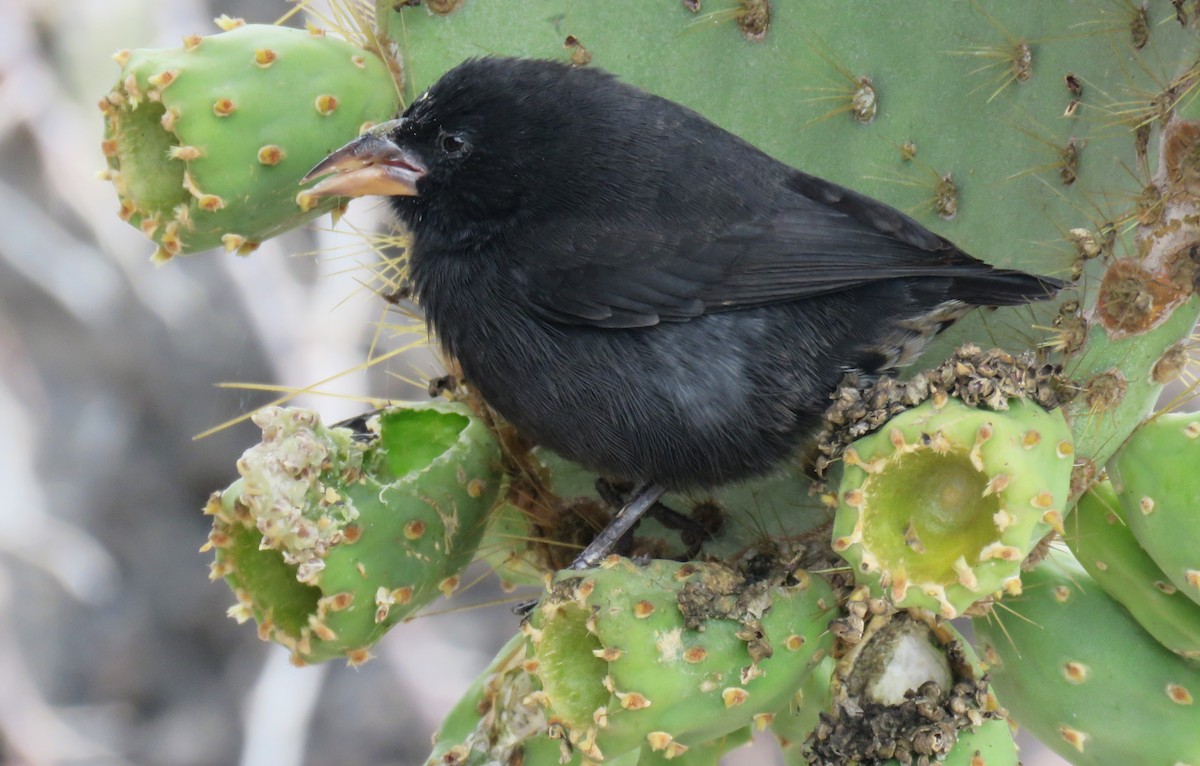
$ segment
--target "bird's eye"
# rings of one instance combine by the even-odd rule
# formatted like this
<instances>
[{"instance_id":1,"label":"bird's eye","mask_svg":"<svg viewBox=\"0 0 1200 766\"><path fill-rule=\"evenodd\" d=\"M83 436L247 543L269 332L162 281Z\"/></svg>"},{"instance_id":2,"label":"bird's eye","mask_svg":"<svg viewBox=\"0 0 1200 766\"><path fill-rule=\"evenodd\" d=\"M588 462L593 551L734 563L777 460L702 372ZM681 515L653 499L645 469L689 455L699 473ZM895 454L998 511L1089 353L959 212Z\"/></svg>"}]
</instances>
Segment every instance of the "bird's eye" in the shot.
<instances>
[{"instance_id":1,"label":"bird's eye","mask_svg":"<svg viewBox=\"0 0 1200 766\"><path fill-rule=\"evenodd\" d=\"M439 144L442 151L449 155L457 155L462 154L466 151L468 144L461 134L455 133L442 133L439 138Z\"/></svg>"}]
</instances>

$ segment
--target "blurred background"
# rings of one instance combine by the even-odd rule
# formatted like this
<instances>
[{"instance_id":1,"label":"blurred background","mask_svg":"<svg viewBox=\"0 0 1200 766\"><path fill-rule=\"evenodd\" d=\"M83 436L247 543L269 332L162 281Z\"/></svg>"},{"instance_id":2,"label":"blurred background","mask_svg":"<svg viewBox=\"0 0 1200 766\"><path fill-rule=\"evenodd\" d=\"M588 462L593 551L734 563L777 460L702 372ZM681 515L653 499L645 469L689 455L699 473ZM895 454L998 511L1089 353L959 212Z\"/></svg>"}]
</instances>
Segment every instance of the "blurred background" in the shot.
<instances>
[{"instance_id":1,"label":"blurred background","mask_svg":"<svg viewBox=\"0 0 1200 766\"><path fill-rule=\"evenodd\" d=\"M280 393L216 385L232 383L314 389L293 398L333 422L368 409L360 397L418 398L435 365L426 353L363 368L364 362L407 341L378 330L384 304L361 282L374 256L354 230L373 230L385 220L378 206L359 201L334 232L327 221L269 242L248 259L213 252L153 267L150 243L119 218L112 185L98 180L102 119L95 102L112 86L119 68L108 57L120 47L176 47L185 34L217 31L210 19L221 13L267 23L290 10L285 2L185 0L0 0L0 351L0 596L0 764L227 764L289 766L332 764L421 764L440 718L517 626L492 577L390 634L366 666L291 668L285 650L259 642L252 627L225 619L233 598L224 584L208 582L209 555L198 553L210 524L199 512L209 494L235 479L234 460L259 437L245 421L198 440L193 437L276 398ZM728 756L730 764L774 764L778 754L762 745ZM1030 742L1022 752L1027 766L1063 763Z\"/></svg>"}]
</instances>

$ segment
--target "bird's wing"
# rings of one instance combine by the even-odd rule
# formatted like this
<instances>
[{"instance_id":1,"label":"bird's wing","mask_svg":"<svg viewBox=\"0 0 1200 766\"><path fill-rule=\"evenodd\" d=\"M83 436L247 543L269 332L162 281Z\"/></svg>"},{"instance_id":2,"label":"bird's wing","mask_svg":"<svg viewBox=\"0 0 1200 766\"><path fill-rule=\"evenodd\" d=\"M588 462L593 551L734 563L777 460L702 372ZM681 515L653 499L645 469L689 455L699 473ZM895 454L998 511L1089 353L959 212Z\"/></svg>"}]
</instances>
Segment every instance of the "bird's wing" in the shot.
<instances>
[{"instance_id":1,"label":"bird's wing","mask_svg":"<svg viewBox=\"0 0 1200 766\"><path fill-rule=\"evenodd\" d=\"M517 269L518 285L536 311L554 321L603 327L642 327L666 321L684 321L707 313L786 302L894 278L942 276L963 277L1003 274L972 258L904 214L860 194L798 172L789 182L790 192L766 214L713 229L679 223L646 228L560 225L538 235L538 250L556 253L556 263L526 263Z\"/></svg>"}]
</instances>

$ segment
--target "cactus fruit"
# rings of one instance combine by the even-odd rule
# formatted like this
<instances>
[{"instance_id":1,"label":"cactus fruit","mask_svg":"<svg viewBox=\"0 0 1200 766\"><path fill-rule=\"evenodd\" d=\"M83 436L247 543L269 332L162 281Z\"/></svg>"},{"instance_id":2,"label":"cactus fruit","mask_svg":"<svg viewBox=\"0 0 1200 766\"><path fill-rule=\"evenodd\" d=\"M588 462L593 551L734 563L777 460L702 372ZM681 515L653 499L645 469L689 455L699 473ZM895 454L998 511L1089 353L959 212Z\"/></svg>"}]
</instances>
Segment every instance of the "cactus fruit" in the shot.
<instances>
[{"instance_id":1,"label":"cactus fruit","mask_svg":"<svg viewBox=\"0 0 1200 766\"><path fill-rule=\"evenodd\" d=\"M529 670L540 679L548 714L563 727L572 745L591 761L602 761L645 746L669 759L683 755L695 746L757 723L764 726L783 706L832 645L827 625L836 601L828 584L801 571L751 579L721 565L653 561L643 566L612 556L595 570L561 572L527 625L534 656Z\"/></svg>"},{"instance_id":2,"label":"cactus fruit","mask_svg":"<svg viewBox=\"0 0 1200 766\"><path fill-rule=\"evenodd\" d=\"M1126 513L1111 486L1106 482L1095 486L1080 499L1069 521L1065 540L1080 564L1112 598L1124 605L1145 629L1165 646L1183 657L1200 660L1200 607L1187 598L1138 543L1125 520ZM1179 543L1180 547L1187 549L1186 543Z\"/></svg>"},{"instance_id":3,"label":"cactus fruit","mask_svg":"<svg viewBox=\"0 0 1200 766\"><path fill-rule=\"evenodd\" d=\"M987 750L992 764L1017 764L1012 736L986 724L1004 721L1004 713L989 689L980 661L966 641L948 622L941 621L925 610L894 612L878 609L860 636L855 636L847 651L838 661L831 684L834 701L832 714L824 713L802 748L810 766L840 766L847 764L930 763L948 758L948 762L973 763L975 751Z\"/></svg>"},{"instance_id":4,"label":"cactus fruit","mask_svg":"<svg viewBox=\"0 0 1200 766\"><path fill-rule=\"evenodd\" d=\"M1022 598L1005 601L1004 608L973 620L983 659L987 663L994 690L1014 720L1075 766L1179 765L1200 763L1200 668L1163 647L1148 634L1129 613L1086 574L1065 550L1052 549L1047 559L1025 575L1026 587Z\"/></svg>"},{"instance_id":5,"label":"cactus fruit","mask_svg":"<svg viewBox=\"0 0 1200 766\"><path fill-rule=\"evenodd\" d=\"M272 639L290 649L297 664L343 656L356 665L369 657L369 647L396 623L457 585L459 572L471 561L499 488L497 447L484 426L459 406L443 401L384 409L368 419L365 438L344 427L324 427L315 413L301 409L266 408L253 418L263 430L263 442L247 450L237 465L242 478L210 498L205 511L214 517L208 547L216 550L211 578L225 578L239 600L229 613L240 621L254 617L262 637Z\"/></svg>"},{"instance_id":6,"label":"cactus fruit","mask_svg":"<svg viewBox=\"0 0 1200 766\"><path fill-rule=\"evenodd\" d=\"M1200 605L1200 471L1200 413L1164 413L1142 424L1131 436L1110 464L1110 474L1123 506L1126 520L1133 535L1179 591Z\"/></svg>"},{"instance_id":7,"label":"cactus fruit","mask_svg":"<svg viewBox=\"0 0 1200 766\"><path fill-rule=\"evenodd\" d=\"M311 198L298 182L315 163L371 123L388 120L398 106L398 95L388 68L377 56L311 27L309 31L268 25L239 25L219 35L186 37L182 48L121 51L116 57L122 68L116 87L100 101L106 124L103 148L121 203L121 216L157 243L156 261L224 245L226 250L247 253L264 240L334 208L343 200Z\"/></svg>"},{"instance_id":8,"label":"cactus fruit","mask_svg":"<svg viewBox=\"0 0 1200 766\"><path fill-rule=\"evenodd\" d=\"M1020 564L1044 535L1061 527L1069 487L1073 453L1071 435L1059 411L1048 412L1025 400L1013 400L1006 412L972 408L953 397L933 398L893 418L879 431L857 441L845 451L838 512L833 525L833 549L852 564L858 583L868 583L876 594L886 593L895 605L924 607L950 619L998 590L1020 591Z\"/></svg>"}]
</instances>

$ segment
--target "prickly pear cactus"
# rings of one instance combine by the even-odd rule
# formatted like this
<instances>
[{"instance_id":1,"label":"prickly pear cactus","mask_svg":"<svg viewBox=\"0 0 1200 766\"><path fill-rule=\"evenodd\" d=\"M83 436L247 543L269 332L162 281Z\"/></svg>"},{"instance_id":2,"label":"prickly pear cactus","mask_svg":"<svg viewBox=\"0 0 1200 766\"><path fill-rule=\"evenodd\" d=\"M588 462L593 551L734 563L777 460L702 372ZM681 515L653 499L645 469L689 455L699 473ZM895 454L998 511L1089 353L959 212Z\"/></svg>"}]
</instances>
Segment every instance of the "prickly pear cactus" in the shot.
<instances>
[{"instance_id":1,"label":"prickly pear cactus","mask_svg":"<svg viewBox=\"0 0 1200 766\"><path fill-rule=\"evenodd\" d=\"M947 331L909 379L837 391L815 467L828 480L824 506L798 471L712 492L667 496L663 518L642 524L630 546L639 559L675 557L705 564L611 564L598 572L561 572L528 625L448 719L432 759L445 764L530 763L711 764L757 725L777 735L789 763L834 763L852 742L860 764L943 758L948 763L1014 763L1007 726L983 675L968 672L969 691L930 676L863 719L904 723L904 737L875 737L847 724L864 703L845 686L865 644L924 625L933 637L918 654L957 666L944 619L1003 601L979 627L1001 705L1075 764L1196 763L1193 664L1197 564L1192 560L1194 443L1183 419L1147 419L1160 393L1193 357L1200 245L1200 5L1187 1L912 0L901 5L814 0L794 4L761 0L436 0L378 1L372 38L385 62L333 77L362 91L381 120L465 58L487 53L552 58L609 69L627 81L690 106L782 160L890 203L989 263L1075 280L1055 304L976 312ZM132 124L130 141L105 144L128 218L161 243L159 257L221 244L239 251L297 221L297 179L321 154L355 134L307 139L314 155L289 176L253 165L265 141L249 121L234 126L202 101L207 134L156 129L192 77L157 79L135 54L104 108L113 140ZM481 407L473 408L502 438L507 484L479 554L513 585L547 579L608 515L623 490L596 491L593 476L515 440ZM759 573L795 571L799 550L822 606L794 616L781 597L759 616L763 626L796 619L796 632L832 654L783 683L770 667L786 658L772 638L773 657L756 659L745 613L710 615L704 635L679 626L688 583L711 580L719 562L756 560ZM314 631L340 617L327 593L299 587L294 570L275 551L256 551L262 534L231 499L209 507L239 538L247 560L275 562L260 571L283 601L245 603L268 628L313 654L342 655L376 633L364 622L336 627L350 642L326 645ZM223 53L214 37L170 60L213 54L213 67L240 66L229 87L247 87L261 71L247 66L246 50L275 49L250 29ZM240 156L255 198L280 200L244 222L227 162L187 150L209 141ZM1052 558L1027 574L1019 566L1044 538L1064 531L1102 587ZM274 115L309 135L319 92L297 101L272 89ZM726 663L700 681L688 662L659 662L676 638ZM952 743L929 718L945 704L967 717ZM1120 513L1098 509L1106 463L1121 496ZM828 506L841 506L830 535ZM831 558L830 540L851 568ZM354 547L335 546L327 564ZM1010 608L1031 620L1004 620ZM425 562L441 567L446 550Z\"/></svg>"},{"instance_id":2,"label":"prickly pear cactus","mask_svg":"<svg viewBox=\"0 0 1200 766\"><path fill-rule=\"evenodd\" d=\"M306 194L298 182L326 154L372 124L390 118L399 100L388 68L377 56L312 28L308 31L268 25L244 25L225 19L229 31L210 36L190 35L180 49L141 49L116 54L121 70L116 87L99 102L105 117L104 153L121 203L121 216L157 243L156 261L217 247L245 254L262 241L337 207L337 198L319 200Z\"/></svg>"},{"instance_id":3,"label":"prickly pear cactus","mask_svg":"<svg viewBox=\"0 0 1200 766\"><path fill-rule=\"evenodd\" d=\"M241 478L211 498L205 511L214 518L208 546L216 551L211 577L226 579L239 602L229 613L240 621L256 619L261 638L273 640L290 649L298 665L343 656L356 665L369 658L369 648L392 626L440 595L454 592L460 571L471 561L501 483L496 473L498 450L485 428L460 407L445 402L386 409L367 420L365 435L344 427L325 427L311 410L271 408L259 412L254 420L263 430L263 442L247 451L237 463Z\"/></svg>"}]
</instances>

